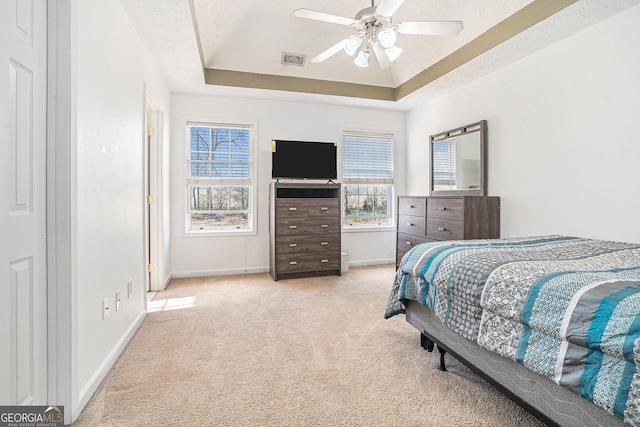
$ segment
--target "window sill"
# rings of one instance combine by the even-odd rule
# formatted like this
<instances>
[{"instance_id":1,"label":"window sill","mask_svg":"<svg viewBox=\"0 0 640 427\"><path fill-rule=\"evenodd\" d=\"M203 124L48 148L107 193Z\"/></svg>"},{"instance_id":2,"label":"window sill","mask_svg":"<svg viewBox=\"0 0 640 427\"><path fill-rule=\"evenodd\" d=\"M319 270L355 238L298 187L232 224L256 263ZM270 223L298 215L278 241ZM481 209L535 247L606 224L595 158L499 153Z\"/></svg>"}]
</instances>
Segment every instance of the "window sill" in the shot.
<instances>
[{"instance_id":1,"label":"window sill","mask_svg":"<svg viewBox=\"0 0 640 427\"><path fill-rule=\"evenodd\" d=\"M258 233L254 230L241 230L237 231L229 230L227 231L187 231L183 232L182 237L187 238L201 238L224 237L233 237L254 236Z\"/></svg>"},{"instance_id":2,"label":"window sill","mask_svg":"<svg viewBox=\"0 0 640 427\"><path fill-rule=\"evenodd\" d=\"M388 232L396 230L395 226L391 225L385 226L353 226L355 227L343 226L342 229L342 233L348 233L371 232Z\"/></svg>"}]
</instances>

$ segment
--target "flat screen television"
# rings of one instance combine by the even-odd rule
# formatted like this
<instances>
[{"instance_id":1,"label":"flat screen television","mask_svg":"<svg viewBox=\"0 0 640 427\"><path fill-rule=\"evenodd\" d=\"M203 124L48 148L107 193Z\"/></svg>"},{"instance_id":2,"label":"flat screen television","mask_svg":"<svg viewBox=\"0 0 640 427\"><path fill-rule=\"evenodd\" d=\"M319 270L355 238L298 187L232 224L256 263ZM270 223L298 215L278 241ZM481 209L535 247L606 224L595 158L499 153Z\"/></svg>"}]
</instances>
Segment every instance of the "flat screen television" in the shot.
<instances>
[{"instance_id":1,"label":"flat screen television","mask_svg":"<svg viewBox=\"0 0 640 427\"><path fill-rule=\"evenodd\" d=\"M337 147L336 143L278 140L272 140L272 178L277 179L281 178L296 179L312 179L333 180L337 179Z\"/></svg>"}]
</instances>

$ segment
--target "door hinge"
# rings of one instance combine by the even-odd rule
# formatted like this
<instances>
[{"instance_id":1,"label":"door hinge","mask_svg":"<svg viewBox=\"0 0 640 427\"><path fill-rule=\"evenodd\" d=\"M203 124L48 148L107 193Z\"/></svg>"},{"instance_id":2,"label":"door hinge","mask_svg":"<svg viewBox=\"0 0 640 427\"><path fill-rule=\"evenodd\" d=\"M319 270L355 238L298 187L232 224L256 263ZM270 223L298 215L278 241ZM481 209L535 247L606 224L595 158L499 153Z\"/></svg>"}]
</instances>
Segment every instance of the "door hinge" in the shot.
<instances>
[{"instance_id":1,"label":"door hinge","mask_svg":"<svg viewBox=\"0 0 640 427\"><path fill-rule=\"evenodd\" d=\"M149 263L147 267L148 272L153 272L155 268L153 264Z\"/></svg>"},{"instance_id":2,"label":"door hinge","mask_svg":"<svg viewBox=\"0 0 640 427\"><path fill-rule=\"evenodd\" d=\"M154 203L154 196L150 195L147 195L147 196L146 200L147 204L151 204Z\"/></svg>"},{"instance_id":3,"label":"door hinge","mask_svg":"<svg viewBox=\"0 0 640 427\"><path fill-rule=\"evenodd\" d=\"M147 130L147 135L149 136L153 136L155 131L154 132L154 128L150 127L148 127Z\"/></svg>"}]
</instances>

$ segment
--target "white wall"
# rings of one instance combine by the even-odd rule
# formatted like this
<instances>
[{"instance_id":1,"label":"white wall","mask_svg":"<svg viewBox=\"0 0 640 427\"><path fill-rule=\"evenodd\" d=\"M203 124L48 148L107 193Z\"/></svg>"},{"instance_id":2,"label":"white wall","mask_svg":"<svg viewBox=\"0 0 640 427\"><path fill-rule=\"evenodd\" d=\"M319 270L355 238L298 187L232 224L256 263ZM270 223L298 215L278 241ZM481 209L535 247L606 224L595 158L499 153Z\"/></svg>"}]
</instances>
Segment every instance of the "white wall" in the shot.
<instances>
[{"instance_id":1,"label":"white wall","mask_svg":"<svg viewBox=\"0 0 640 427\"><path fill-rule=\"evenodd\" d=\"M118 1L81 0L73 3L72 33L75 49L70 53L76 68L72 71L75 120L77 124L75 131L75 191L77 226L76 232L74 274L77 292L73 298L76 332L72 349L75 360L73 380L77 395L72 397L74 419L78 415L145 316L146 306L144 239L144 141L146 92L151 93L168 114L170 105L170 94L160 78L123 9ZM109 317L102 319L102 300L109 299ZM127 298L127 282L130 278L133 282L133 296ZM117 291L121 292L121 307L116 311L115 296Z\"/></svg>"},{"instance_id":2,"label":"white wall","mask_svg":"<svg viewBox=\"0 0 640 427\"><path fill-rule=\"evenodd\" d=\"M489 194L501 197L501 237L557 233L640 243L640 224L637 219L640 208L640 142L637 125L640 114L640 26L640 5L576 35L411 111L407 115L407 137L408 189L411 194L428 194L428 135L484 119L488 119L488 178Z\"/></svg>"},{"instance_id":3,"label":"white wall","mask_svg":"<svg viewBox=\"0 0 640 427\"><path fill-rule=\"evenodd\" d=\"M171 271L175 277L201 275L252 272L265 272L269 270L268 187L271 180L271 139L292 139L330 141L340 142L342 129L393 132L398 148L396 159L397 183L400 191L404 191L404 177L402 164L404 159L404 112L315 104L248 99L174 94L172 98L171 147L171 210ZM257 234L253 236L214 237L188 236L185 232L185 199L186 133L185 126L187 121L207 121L227 123L254 123L256 127L256 141L258 145L258 182L255 190L257 195ZM342 242L343 251L348 252L351 265L394 262L395 231L391 229L383 232L365 232L343 233Z\"/></svg>"}]
</instances>

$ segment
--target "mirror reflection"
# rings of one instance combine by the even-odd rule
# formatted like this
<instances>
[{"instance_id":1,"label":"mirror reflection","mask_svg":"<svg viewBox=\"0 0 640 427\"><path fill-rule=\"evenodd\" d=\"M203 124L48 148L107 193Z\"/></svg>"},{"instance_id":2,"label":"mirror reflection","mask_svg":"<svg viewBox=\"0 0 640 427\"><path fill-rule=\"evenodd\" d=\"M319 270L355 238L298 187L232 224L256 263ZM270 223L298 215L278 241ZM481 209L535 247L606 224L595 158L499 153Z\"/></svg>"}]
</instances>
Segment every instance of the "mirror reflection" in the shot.
<instances>
[{"instance_id":1,"label":"mirror reflection","mask_svg":"<svg viewBox=\"0 0 640 427\"><path fill-rule=\"evenodd\" d=\"M480 169L481 155L479 133L475 133L465 134L444 140L434 142L433 147L434 163L433 178L433 190L437 191L450 190L476 190L480 189L481 181Z\"/></svg>"},{"instance_id":2,"label":"mirror reflection","mask_svg":"<svg viewBox=\"0 0 640 427\"><path fill-rule=\"evenodd\" d=\"M486 121L479 122L431 136L431 194L444 194L448 193L485 195L486 187L485 157L486 147Z\"/></svg>"}]
</instances>

